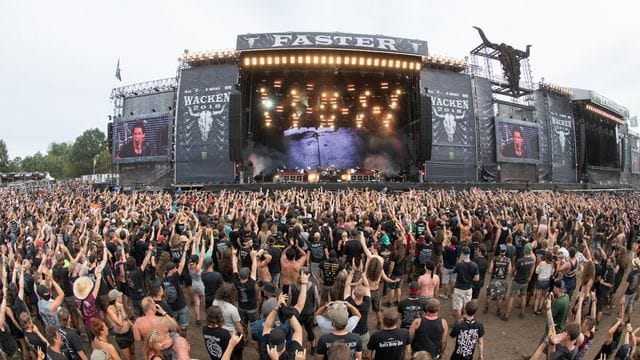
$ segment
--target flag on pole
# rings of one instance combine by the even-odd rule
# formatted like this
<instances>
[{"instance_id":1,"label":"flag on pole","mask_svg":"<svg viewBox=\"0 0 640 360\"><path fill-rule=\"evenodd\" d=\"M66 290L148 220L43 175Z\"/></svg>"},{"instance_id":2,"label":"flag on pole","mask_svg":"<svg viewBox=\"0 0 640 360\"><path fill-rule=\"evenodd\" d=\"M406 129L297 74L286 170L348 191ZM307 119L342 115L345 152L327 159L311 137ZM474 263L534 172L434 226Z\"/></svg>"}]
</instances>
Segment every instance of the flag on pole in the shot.
<instances>
[{"instance_id":1,"label":"flag on pole","mask_svg":"<svg viewBox=\"0 0 640 360\"><path fill-rule=\"evenodd\" d=\"M116 71L115 76L119 81L122 81L121 76L120 68L120 64L119 59L118 59Z\"/></svg>"}]
</instances>

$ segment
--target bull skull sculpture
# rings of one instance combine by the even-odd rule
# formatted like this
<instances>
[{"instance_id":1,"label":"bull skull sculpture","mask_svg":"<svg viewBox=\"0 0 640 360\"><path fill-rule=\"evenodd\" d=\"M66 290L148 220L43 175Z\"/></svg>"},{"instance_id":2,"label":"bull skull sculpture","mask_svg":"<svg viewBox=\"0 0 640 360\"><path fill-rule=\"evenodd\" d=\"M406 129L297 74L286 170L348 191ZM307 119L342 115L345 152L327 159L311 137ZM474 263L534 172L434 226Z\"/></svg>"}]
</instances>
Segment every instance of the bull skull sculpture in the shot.
<instances>
[{"instance_id":1,"label":"bull skull sculpture","mask_svg":"<svg viewBox=\"0 0 640 360\"><path fill-rule=\"evenodd\" d=\"M466 112L465 110L461 115L455 115L446 111L443 115L434 108L433 109L433 113L438 117L443 119L443 125L449 142L453 142L453 137L454 137L457 125L457 120L464 119Z\"/></svg>"},{"instance_id":2,"label":"bull skull sculpture","mask_svg":"<svg viewBox=\"0 0 640 360\"><path fill-rule=\"evenodd\" d=\"M570 131L567 129L555 129L555 131L558 135L558 136L560 147L561 152L563 153L565 152L566 140L567 139L566 136L570 134Z\"/></svg>"},{"instance_id":3,"label":"bull skull sculpture","mask_svg":"<svg viewBox=\"0 0 640 360\"><path fill-rule=\"evenodd\" d=\"M224 112L226 105L225 103L219 110L204 110L198 113L194 112L190 107L189 110L190 115L194 117L198 117L198 124L202 141L205 142L207 141L213 122L214 116L218 116Z\"/></svg>"},{"instance_id":4,"label":"bull skull sculpture","mask_svg":"<svg viewBox=\"0 0 640 360\"><path fill-rule=\"evenodd\" d=\"M253 37L245 36L244 35L244 39L248 42L250 48L253 48L255 40L259 38L258 36Z\"/></svg>"}]
</instances>

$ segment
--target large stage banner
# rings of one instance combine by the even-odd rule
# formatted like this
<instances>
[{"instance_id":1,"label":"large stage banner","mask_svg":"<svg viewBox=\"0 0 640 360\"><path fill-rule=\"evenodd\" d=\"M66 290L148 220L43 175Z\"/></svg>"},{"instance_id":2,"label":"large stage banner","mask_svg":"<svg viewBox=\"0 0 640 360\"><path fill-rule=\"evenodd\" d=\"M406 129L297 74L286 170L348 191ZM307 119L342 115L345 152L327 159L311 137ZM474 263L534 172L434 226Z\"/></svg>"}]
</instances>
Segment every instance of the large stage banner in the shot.
<instances>
[{"instance_id":1,"label":"large stage banner","mask_svg":"<svg viewBox=\"0 0 640 360\"><path fill-rule=\"evenodd\" d=\"M471 80L468 75L430 70L422 74L422 86L427 88L428 93L432 101L432 125L433 131L432 144L432 161L449 161L475 163L475 118L472 93Z\"/></svg>"},{"instance_id":2,"label":"large stage banner","mask_svg":"<svg viewBox=\"0 0 640 360\"><path fill-rule=\"evenodd\" d=\"M168 112L163 113L156 113L133 116L126 116L114 123L113 144L113 162L117 164L122 163L168 161L170 156L170 127L172 120L172 114Z\"/></svg>"},{"instance_id":3,"label":"large stage banner","mask_svg":"<svg viewBox=\"0 0 640 360\"><path fill-rule=\"evenodd\" d=\"M236 65L211 65L195 67L183 70L180 77L176 126L176 184L227 182L234 181L233 163L229 160L228 141L229 102L231 93L237 83L237 77L238 71Z\"/></svg>"},{"instance_id":4,"label":"large stage banner","mask_svg":"<svg viewBox=\"0 0 640 360\"><path fill-rule=\"evenodd\" d=\"M388 52L415 55L428 55L428 47L427 42L422 40L391 37L380 35L370 35L343 33L305 32L287 32L285 33L272 33L250 34L239 35L237 38L236 50L248 51L253 50L303 49L317 48L334 49L353 49Z\"/></svg>"},{"instance_id":5,"label":"large stage banner","mask_svg":"<svg viewBox=\"0 0 640 360\"><path fill-rule=\"evenodd\" d=\"M493 99L493 95L490 81L486 78L474 77L473 81L476 97L478 120L478 131L480 139L479 144L481 168L480 171L480 180L485 181L497 181L496 149L495 126L494 118L495 118Z\"/></svg>"},{"instance_id":6,"label":"large stage banner","mask_svg":"<svg viewBox=\"0 0 640 360\"><path fill-rule=\"evenodd\" d=\"M553 180L558 181L575 182L576 149L574 124L573 115L569 99L548 93L549 120L551 140L553 175Z\"/></svg>"},{"instance_id":7,"label":"large stage banner","mask_svg":"<svg viewBox=\"0 0 640 360\"><path fill-rule=\"evenodd\" d=\"M640 174L640 150L636 149L632 149L631 152L631 173L634 174Z\"/></svg>"}]
</instances>

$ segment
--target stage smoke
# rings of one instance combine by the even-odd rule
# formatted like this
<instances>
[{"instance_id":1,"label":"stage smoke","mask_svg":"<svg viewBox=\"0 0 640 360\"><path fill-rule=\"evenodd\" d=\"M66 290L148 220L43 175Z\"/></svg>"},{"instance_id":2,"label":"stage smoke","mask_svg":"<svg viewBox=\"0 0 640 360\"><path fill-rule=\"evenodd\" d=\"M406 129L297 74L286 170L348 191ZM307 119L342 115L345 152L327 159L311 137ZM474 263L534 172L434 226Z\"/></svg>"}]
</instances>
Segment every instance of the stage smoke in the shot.
<instances>
[{"instance_id":1,"label":"stage smoke","mask_svg":"<svg viewBox=\"0 0 640 360\"><path fill-rule=\"evenodd\" d=\"M371 154L366 157L363 164L365 169L370 170L378 170L382 172L386 176L394 176L398 175L399 171L397 164L386 154Z\"/></svg>"},{"instance_id":2,"label":"stage smoke","mask_svg":"<svg viewBox=\"0 0 640 360\"><path fill-rule=\"evenodd\" d=\"M270 149L262 145L257 145L254 150L249 156L248 159L253 165L253 177L261 175L273 174L278 167L283 167L283 154L273 149Z\"/></svg>"}]
</instances>

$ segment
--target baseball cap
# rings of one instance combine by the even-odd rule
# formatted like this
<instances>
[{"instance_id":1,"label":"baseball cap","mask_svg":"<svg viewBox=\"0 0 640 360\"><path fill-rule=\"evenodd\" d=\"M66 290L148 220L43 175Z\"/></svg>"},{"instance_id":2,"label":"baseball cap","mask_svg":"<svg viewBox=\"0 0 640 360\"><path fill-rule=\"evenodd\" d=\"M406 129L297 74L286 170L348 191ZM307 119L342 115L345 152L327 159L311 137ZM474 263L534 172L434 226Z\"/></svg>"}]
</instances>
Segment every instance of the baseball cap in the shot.
<instances>
[{"instance_id":1,"label":"baseball cap","mask_svg":"<svg viewBox=\"0 0 640 360\"><path fill-rule=\"evenodd\" d=\"M284 348L286 340L286 334L282 328L277 327L273 329L272 329L269 335L269 345L271 346L275 346L278 352L282 351Z\"/></svg>"},{"instance_id":2,"label":"baseball cap","mask_svg":"<svg viewBox=\"0 0 640 360\"><path fill-rule=\"evenodd\" d=\"M122 296L123 294L123 293L116 289L113 289L109 291L108 296L109 301L112 302L119 296Z\"/></svg>"},{"instance_id":3,"label":"baseball cap","mask_svg":"<svg viewBox=\"0 0 640 360\"><path fill-rule=\"evenodd\" d=\"M532 247L529 243L525 244L524 249L524 253L527 253L528 254L532 252Z\"/></svg>"},{"instance_id":4,"label":"baseball cap","mask_svg":"<svg viewBox=\"0 0 640 360\"><path fill-rule=\"evenodd\" d=\"M104 350L98 349L94 349L91 354L90 356L90 360L106 360L108 359L108 355Z\"/></svg>"},{"instance_id":5,"label":"baseball cap","mask_svg":"<svg viewBox=\"0 0 640 360\"><path fill-rule=\"evenodd\" d=\"M203 261L204 270L205 269L206 269L213 265L213 259L211 257L207 256Z\"/></svg>"},{"instance_id":6,"label":"baseball cap","mask_svg":"<svg viewBox=\"0 0 640 360\"><path fill-rule=\"evenodd\" d=\"M37 288L37 292L38 296L43 297L48 296L50 293L50 289L43 285L38 285Z\"/></svg>"},{"instance_id":7,"label":"baseball cap","mask_svg":"<svg viewBox=\"0 0 640 360\"><path fill-rule=\"evenodd\" d=\"M332 322L335 327L343 327L347 325L349 315L347 307L344 302L333 302L327 310L327 316Z\"/></svg>"},{"instance_id":8,"label":"baseball cap","mask_svg":"<svg viewBox=\"0 0 640 360\"><path fill-rule=\"evenodd\" d=\"M240 279L245 280L249 278L250 274L251 273L249 268L245 267L241 268L238 274Z\"/></svg>"},{"instance_id":9,"label":"baseball cap","mask_svg":"<svg viewBox=\"0 0 640 360\"><path fill-rule=\"evenodd\" d=\"M192 254L190 258L190 262L193 263L197 263L199 260L199 256L195 254Z\"/></svg>"},{"instance_id":10,"label":"baseball cap","mask_svg":"<svg viewBox=\"0 0 640 360\"><path fill-rule=\"evenodd\" d=\"M561 289L563 292L566 291L565 286L565 284L563 280L555 280L554 283L554 287Z\"/></svg>"},{"instance_id":11,"label":"baseball cap","mask_svg":"<svg viewBox=\"0 0 640 360\"><path fill-rule=\"evenodd\" d=\"M503 254L506 253L506 244L500 244L498 249L499 253Z\"/></svg>"}]
</instances>

